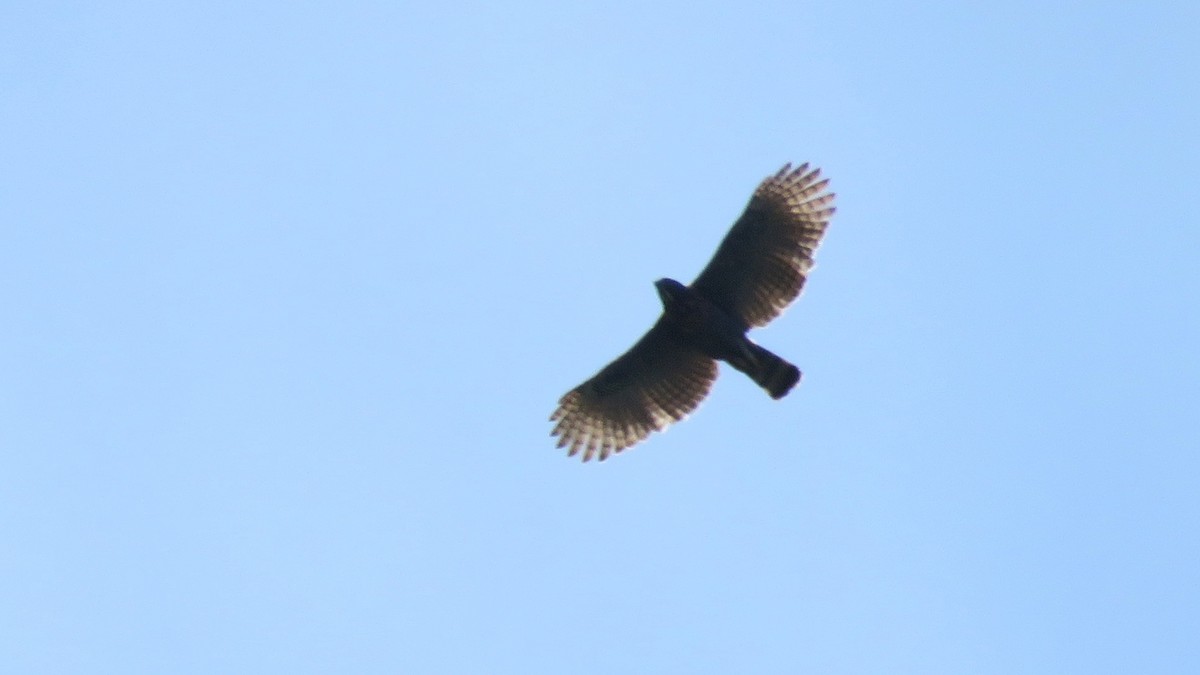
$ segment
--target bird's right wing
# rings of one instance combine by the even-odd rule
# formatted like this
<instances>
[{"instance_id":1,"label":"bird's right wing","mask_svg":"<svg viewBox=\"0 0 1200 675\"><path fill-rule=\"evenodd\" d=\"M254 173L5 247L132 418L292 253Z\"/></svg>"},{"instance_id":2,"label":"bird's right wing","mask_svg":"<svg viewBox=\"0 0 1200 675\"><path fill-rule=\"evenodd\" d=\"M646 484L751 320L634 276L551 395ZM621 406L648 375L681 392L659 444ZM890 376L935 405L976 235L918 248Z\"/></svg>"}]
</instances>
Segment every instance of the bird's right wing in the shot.
<instances>
[{"instance_id":1,"label":"bird's right wing","mask_svg":"<svg viewBox=\"0 0 1200 675\"><path fill-rule=\"evenodd\" d=\"M634 346L591 378L563 396L550 420L557 422L550 435L559 437L558 447L567 447L570 457L582 451L584 462L597 455L600 460L633 445L691 413L707 395L717 375L717 362L697 351L686 347L673 338L671 326L664 324L664 316Z\"/></svg>"}]
</instances>

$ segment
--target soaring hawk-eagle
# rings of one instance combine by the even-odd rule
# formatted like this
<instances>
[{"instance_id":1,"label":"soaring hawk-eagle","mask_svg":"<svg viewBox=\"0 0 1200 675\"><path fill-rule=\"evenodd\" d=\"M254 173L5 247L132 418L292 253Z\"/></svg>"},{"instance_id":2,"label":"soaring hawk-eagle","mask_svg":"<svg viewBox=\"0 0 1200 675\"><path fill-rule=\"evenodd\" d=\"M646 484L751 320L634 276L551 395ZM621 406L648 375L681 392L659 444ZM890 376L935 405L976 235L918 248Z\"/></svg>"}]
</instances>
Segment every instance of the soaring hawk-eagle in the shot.
<instances>
[{"instance_id":1,"label":"soaring hawk-eagle","mask_svg":"<svg viewBox=\"0 0 1200 675\"><path fill-rule=\"evenodd\" d=\"M750 377L774 399L784 397L801 378L798 368L747 338L748 329L768 324L798 296L813 265L813 257L833 213L834 194L826 191L828 180L820 180L820 171L804 164L792 170L790 163L758 186L740 218L734 224L701 274L688 286L667 277L654 283L665 309L656 323L634 346L587 381L565 394L551 417L559 447L567 447L569 456L582 452L584 462L597 455L600 460L633 445L691 413L707 395L717 375L717 361L724 361Z\"/></svg>"}]
</instances>

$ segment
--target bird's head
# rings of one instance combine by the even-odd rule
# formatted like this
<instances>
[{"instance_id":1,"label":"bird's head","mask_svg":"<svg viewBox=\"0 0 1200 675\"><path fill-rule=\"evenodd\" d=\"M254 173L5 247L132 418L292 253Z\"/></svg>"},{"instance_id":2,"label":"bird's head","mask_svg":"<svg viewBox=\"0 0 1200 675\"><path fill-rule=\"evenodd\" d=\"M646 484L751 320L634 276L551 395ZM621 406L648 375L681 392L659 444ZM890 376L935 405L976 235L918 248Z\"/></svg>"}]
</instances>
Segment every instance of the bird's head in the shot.
<instances>
[{"instance_id":1,"label":"bird's head","mask_svg":"<svg viewBox=\"0 0 1200 675\"><path fill-rule=\"evenodd\" d=\"M664 278L655 282L655 286L662 302L665 308L671 304L679 302L686 297L687 291L685 286L676 280L668 278Z\"/></svg>"}]
</instances>

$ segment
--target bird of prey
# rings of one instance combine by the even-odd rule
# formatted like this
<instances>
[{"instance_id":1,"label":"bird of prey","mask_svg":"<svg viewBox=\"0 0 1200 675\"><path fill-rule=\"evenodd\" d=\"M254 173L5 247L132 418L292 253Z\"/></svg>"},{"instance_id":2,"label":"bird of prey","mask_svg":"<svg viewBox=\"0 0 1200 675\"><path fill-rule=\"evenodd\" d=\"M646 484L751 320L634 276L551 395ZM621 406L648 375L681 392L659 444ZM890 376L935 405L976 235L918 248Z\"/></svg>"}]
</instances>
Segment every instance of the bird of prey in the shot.
<instances>
[{"instance_id":1,"label":"bird of prey","mask_svg":"<svg viewBox=\"0 0 1200 675\"><path fill-rule=\"evenodd\" d=\"M659 320L634 346L591 378L564 395L550 420L556 423L551 433L572 457L581 452L584 462L596 457L602 460L635 444L690 414L707 395L717 375L717 361L723 361L747 375L775 400L785 396L800 379L799 368L748 339L749 328L764 326L780 314L799 294L813 265L813 256L834 212L834 194L826 191L828 181L806 163L792 170L790 163L758 185L745 210L727 234L707 266L689 287L667 277L654 283L664 308Z\"/></svg>"}]
</instances>

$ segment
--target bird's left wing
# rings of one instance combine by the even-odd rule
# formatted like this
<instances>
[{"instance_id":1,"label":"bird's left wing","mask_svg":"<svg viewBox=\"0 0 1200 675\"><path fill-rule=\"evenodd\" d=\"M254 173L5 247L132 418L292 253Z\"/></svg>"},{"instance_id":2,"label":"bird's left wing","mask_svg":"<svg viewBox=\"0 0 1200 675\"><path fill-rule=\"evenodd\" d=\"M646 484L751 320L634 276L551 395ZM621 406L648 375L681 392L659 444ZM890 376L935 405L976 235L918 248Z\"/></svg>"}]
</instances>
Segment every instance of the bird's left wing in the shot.
<instances>
[{"instance_id":1,"label":"bird's left wing","mask_svg":"<svg viewBox=\"0 0 1200 675\"><path fill-rule=\"evenodd\" d=\"M744 212L725 237L710 262L692 284L692 288L750 327L765 325L781 313L800 293L813 262L813 257L833 213L834 194L825 192L828 181L820 179L820 171L804 164L793 170L787 165L759 185Z\"/></svg>"},{"instance_id":2,"label":"bird's left wing","mask_svg":"<svg viewBox=\"0 0 1200 675\"><path fill-rule=\"evenodd\" d=\"M634 346L591 378L563 396L550 419L557 423L550 435L559 436L558 447L567 447L570 457L582 452L584 462L597 455L600 460L635 444L692 412L707 395L717 375L717 363L703 354L678 342L664 316Z\"/></svg>"}]
</instances>

